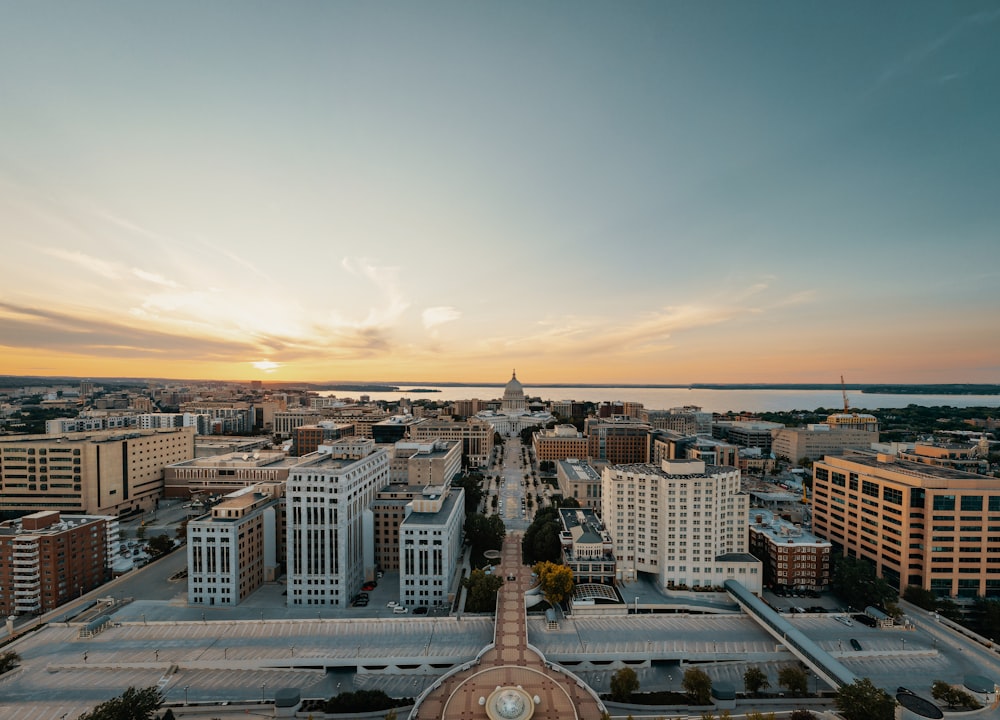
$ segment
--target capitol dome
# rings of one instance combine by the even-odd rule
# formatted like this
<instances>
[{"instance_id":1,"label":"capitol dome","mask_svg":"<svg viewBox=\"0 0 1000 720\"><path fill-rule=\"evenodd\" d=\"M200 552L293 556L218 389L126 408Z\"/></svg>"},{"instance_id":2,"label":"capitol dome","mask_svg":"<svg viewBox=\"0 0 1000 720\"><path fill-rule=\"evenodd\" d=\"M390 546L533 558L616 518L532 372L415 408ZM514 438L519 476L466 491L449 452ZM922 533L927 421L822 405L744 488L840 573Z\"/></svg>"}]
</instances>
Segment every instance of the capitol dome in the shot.
<instances>
[{"instance_id":1,"label":"capitol dome","mask_svg":"<svg viewBox=\"0 0 1000 720\"><path fill-rule=\"evenodd\" d=\"M513 371L511 379L505 387L502 404L502 412L507 413L524 411L526 407L526 402L523 387L516 377L516 371Z\"/></svg>"}]
</instances>

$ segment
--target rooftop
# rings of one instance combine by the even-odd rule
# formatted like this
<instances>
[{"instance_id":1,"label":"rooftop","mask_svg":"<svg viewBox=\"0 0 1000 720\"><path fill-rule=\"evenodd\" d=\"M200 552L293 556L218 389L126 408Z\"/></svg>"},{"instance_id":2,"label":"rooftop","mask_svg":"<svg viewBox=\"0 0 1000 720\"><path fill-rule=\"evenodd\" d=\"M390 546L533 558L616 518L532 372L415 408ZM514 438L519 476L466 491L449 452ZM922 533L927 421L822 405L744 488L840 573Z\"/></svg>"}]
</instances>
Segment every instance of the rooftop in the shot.
<instances>
[{"instance_id":1,"label":"rooftop","mask_svg":"<svg viewBox=\"0 0 1000 720\"><path fill-rule=\"evenodd\" d=\"M750 526L752 530L764 534L775 544L812 545L818 544L829 546L829 541L820 539L810 532L804 530L801 526L788 521L764 509L753 509L750 514Z\"/></svg>"}]
</instances>

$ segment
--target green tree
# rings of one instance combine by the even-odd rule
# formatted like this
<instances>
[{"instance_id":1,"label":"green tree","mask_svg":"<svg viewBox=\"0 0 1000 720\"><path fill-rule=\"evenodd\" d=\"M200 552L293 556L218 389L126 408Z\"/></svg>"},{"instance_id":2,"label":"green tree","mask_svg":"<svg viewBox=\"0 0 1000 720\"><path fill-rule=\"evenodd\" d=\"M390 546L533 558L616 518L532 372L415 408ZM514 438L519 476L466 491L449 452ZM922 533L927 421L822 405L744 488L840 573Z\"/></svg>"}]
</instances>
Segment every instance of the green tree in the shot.
<instances>
[{"instance_id":1,"label":"green tree","mask_svg":"<svg viewBox=\"0 0 1000 720\"><path fill-rule=\"evenodd\" d=\"M923 609L930 611L935 609L937 604L937 597L933 591L916 586L910 585L905 588L903 594L903 599L918 606Z\"/></svg>"},{"instance_id":2,"label":"green tree","mask_svg":"<svg viewBox=\"0 0 1000 720\"><path fill-rule=\"evenodd\" d=\"M173 541L165 534L159 534L149 539L148 544L151 554L156 557L166 554L174 549Z\"/></svg>"},{"instance_id":3,"label":"green tree","mask_svg":"<svg viewBox=\"0 0 1000 720\"><path fill-rule=\"evenodd\" d=\"M467 595L465 608L467 612L490 612L496 609L496 595L503 583L501 578L493 574L487 575L482 569L474 569L462 582L467 591Z\"/></svg>"},{"instance_id":4,"label":"green tree","mask_svg":"<svg viewBox=\"0 0 1000 720\"><path fill-rule=\"evenodd\" d=\"M140 689L129 687L119 696L100 704L90 711L80 715L78 720L151 720L163 702L163 696L159 689L155 687Z\"/></svg>"},{"instance_id":5,"label":"green tree","mask_svg":"<svg viewBox=\"0 0 1000 720\"><path fill-rule=\"evenodd\" d=\"M466 515L465 534L466 541L473 547L474 551L479 553L492 549L496 550L500 549L506 532L502 518L496 515L488 516L477 513Z\"/></svg>"},{"instance_id":6,"label":"green tree","mask_svg":"<svg viewBox=\"0 0 1000 720\"><path fill-rule=\"evenodd\" d=\"M561 558L561 543L560 539L561 525L558 519L558 511L554 508L540 508L530 526L526 529L522 541L522 559L525 564L531 565L542 561L559 562ZM526 506L532 507L532 499L529 494Z\"/></svg>"},{"instance_id":7,"label":"green tree","mask_svg":"<svg viewBox=\"0 0 1000 720\"><path fill-rule=\"evenodd\" d=\"M560 603L572 594L574 585L572 569L565 565L553 563L549 561L542 561L533 566L533 571L538 577L541 589L547 601L553 605Z\"/></svg>"},{"instance_id":8,"label":"green tree","mask_svg":"<svg viewBox=\"0 0 1000 720\"><path fill-rule=\"evenodd\" d=\"M483 476L475 473L465 475L452 481L452 486L462 488L465 492L464 500L465 504L465 511L467 515L477 512L483 496L482 484Z\"/></svg>"},{"instance_id":9,"label":"green tree","mask_svg":"<svg viewBox=\"0 0 1000 720\"><path fill-rule=\"evenodd\" d=\"M842 686L837 692L835 699L835 706L846 720L894 720L895 699L882 689L877 687L867 678L861 678L850 684Z\"/></svg>"},{"instance_id":10,"label":"green tree","mask_svg":"<svg viewBox=\"0 0 1000 720\"><path fill-rule=\"evenodd\" d=\"M692 705L707 705L711 703L711 690L712 684L711 679L703 670L696 668L690 668L685 671L682 681L682 687L689 697Z\"/></svg>"},{"instance_id":11,"label":"green tree","mask_svg":"<svg viewBox=\"0 0 1000 720\"><path fill-rule=\"evenodd\" d=\"M932 697L947 704L949 709L954 709L959 707L973 709L977 709L981 706L972 695L941 680L938 680L933 683L931 690Z\"/></svg>"},{"instance_id":12,"label":"green tree","mask_svg":"<svg viewBox=\"0 0 1000 720\"><path fill-rule=\"evenodd\" d=\"M618 670L611 676L610 687L612 699L618 702L628 702L632 694L638 691L640 684L636 673L631 667L625 667Z\"/></svg>"},{"instance_id":13,"label":"green tree","mask_svg":"<svg viewBox=\"0 0 1000 720\"><path fill-rule=\"evenodd\" d=\"M0 674L6 673L14 668L19 664L21 659L18 653L12 650L8 650L0 654Z\"/></svg>"},{"instance_id":14,"label":"green tree","mask_svg":"<svg viewBox=\"0 0 1000 720\"><path fill-rule=\"evenodd\" d=\"M747 668L744 674L744 685L747 692L754 695L758 694L761 690L769 688L770 686L766 673L762 671L759 667L753 666Z\"/></svg>"},{"instance_id":15,"label":"green tree","mask_svg":"<svg viewBox=\"0 0 1000 720\"><path fill-rule=\"evenodd\" d=\"M778 680L779 684L793 694L797 696L806 695L808 688L808 676L806 672L797 666L789 666L781 669L778 674Z\"/></svg>"},{"instance_id":16,"label":"green tree","mask_svg":"<svg viewBox=\"0 0 1000 720\"><path fill-rule=\"evenodd\" d=\"M858 609L863 609L868 606L884 607L896 600L896 593L884 579L876 577L873 565L866 560L837 555L833 557L834 565L831 581L831 589L848 604Z\"/></svg>"}]
</instances>

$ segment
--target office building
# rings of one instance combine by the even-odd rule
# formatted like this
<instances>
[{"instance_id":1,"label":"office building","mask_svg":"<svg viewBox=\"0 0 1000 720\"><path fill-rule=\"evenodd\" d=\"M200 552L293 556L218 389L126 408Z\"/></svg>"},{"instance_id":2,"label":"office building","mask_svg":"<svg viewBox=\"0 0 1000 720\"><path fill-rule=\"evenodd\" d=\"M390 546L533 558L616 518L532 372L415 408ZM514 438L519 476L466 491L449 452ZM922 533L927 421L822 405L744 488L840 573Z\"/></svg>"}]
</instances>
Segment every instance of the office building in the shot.
<instances>
[{"instance_id":1,"label":"office building","mask_svg":"<svg viewBox=\"0 0 1000 720\"><path fill-rule=\"evenodd\" d=\"M374 531L371 507L377 492L388 484L389 474L388 451L377 448L371 439L349 438L321 447L319 451L291 470L286 485L287 605L346 606L363 581L374 574Z\"/></svg>"},{"instance_id":2,"label":"office building","mask_svg":"<svg viewBox=\"0 0 1000 720\"><path fill-rule=\"evenodd\" d=\"M226 495L243 488L260 483L284 482L292 469L303 462L302 458L286 456L284 452L269 450L255 450L251 452L237 452L191 459L164 467L164 495L169 498L189 498L196 495Z\"/></svg>"},{"instance_id":3,"label":"office building","mask_svg":"<svg viewBox=\"0 0 1000 720\"><path fill-rule=\"evenodd\" d=\"M399 526L399 544L400 602L405 606L426 606L444 603L453 599L450 593L451 583L460 557L465 513L464 506L464 489L445 486L427 486L405 506L406 517Z\"/></svg>"},{"instance_id":4,"label":"office building","mask_svg":"<svg viewBox=\"0 0 1000 720\"><path fill-rule=\"evenodd\" d=\"M741 447L750 448L755 447L760 448L765 452L770 452L772 447L772 432L783 428L784 424L762 421L721 421L713 423L712 430L712 436L718 439L726 440Z\"/></svg>"},{"instance_id":5,"label":"office building","mask_svg":"<svg viewBox=\"0 0 1000 720\"><path fill-rule=\"evenodd\" d=\"M371 425L371 436L377 444L392 444L412 437L411 432L414 426L424 421L422 418L417 418L411 415L394 415Z\"/></svg>"},{"instance_id":6,"label":"office building","mask_svg":"<svg viewBox=\"0 0 1000 720\"><path fill-rule=\"evenodd\" d=\"M179 412L195 415L206 415L210 417L211 434L238 434L249 433L254 429L256 417L254 409L249 403L244 402L204 401L192 401L179 404Z\"/></svg>"},{"instance_id":7,"label":"office building","mask_svg":"<svg viewBox=\"0 0 1000 720\"><path fill-rule=\"evenodd\" d=\"M910 584L945 596L977 596L1000 597L1000 480L949 468L905 461L886 454L851 452L842 456L829 456L813 463L813 531L835 545L835 551L871 561L879 575L900 591Z\"/></svg>"},{"instance_id":8,"label":"office building","mask_svg":"<svg viewBox=\"0 0 1000 720\"><path fill-rule=\"evenodd\" d=\"M235 606L267 581L275 581L279 567L278 522L278 504L283 491L283 483L261 483L230 493L206 515L188 522L187 530L188 603L211 606Z\"/></svg>"},{"instance_id":9,"label":"office building","mask_svg":"<svg viewBox=\"0 0 1000 720\"><path fill-rule=\"evenodd\" d=\"M350 422L324 420L312 425L302 425L295 428L292 434L293 442L292 454L298 456L307 455L316 452L321 445L329 444L342 438L357 436L355 425Z\"/></svg>"},{"instance_id":10,"label":"office building","mask_svg":"<svg viewBox=\"0 0 1000 720\"><path fill-rule=\"evenodd\" d=\"M586 459L589 452L587 438L574 425L562 424L550 429L541 429L533 434L532 443L536 458L539 462L544 461L557 461L571 458Z\"/></svg>"},{"instance_id":11,"label":"office building","mask_svg":"<svg viewBox=\"0 0 1000 720\"><path fill-rule=\"evenodd\" d=\"M824 424L811 424L803 428L779 428L772 432L772 452L776 457L795 462L803 458L815 459L834 454L843 454L846 450L857 449L868 449L879 440L878 430L870 430L847 425L843 426Z\"/></svg>"},{"instance_id":12,"label":"office building","mask_svg":"<svg viewBox=\"0 0 1000 720\"><path fill-rule=\"evenodd\" d=\"M109 567L118 543L118 523L116 518L105 516L63 516L57 511L42 511L0 524L0 610L5 616L47 612L100 586L109 578Z\"/></svg>"},{"instance_id":13,"label":"office building","mask_svg":"<svg viewBox=\"0 0 1000 720\"><path fill-rule=\"evenodd\" d=\"M462 442L463 466L473 468L486 465L493 448L496 432L488 422L474 418L470 418L463 422L454 422L437 419L429 419L413 426L411 430L411 440L421 442L440 440Z\"/></svg>"},{"instance_id":14,"label":"office building","mask_svg":"<svg viewBox=\"0 0 1000 720\"><path fill-rule=\"evenodd\" d=\"M602 475L590 464L584 460L571 458L556 461L556 474L559 490L564 498L574 497L579 503L581 507L597 511L601 511Z\"/></svg>"},{"instance_id":15,"label":"office building","mask_svg":"<svg viewBox=\"0 0 1000 720\"><path fill-rule=\"evenodd\" d=\"M164 487L164 469L167 465L194 458L194 432L191 427L165 430L140 430L73 433L59 436L41 435L0 437L0 513L19 514L55 509L65 514L122 515L153 511Z\"/></svg>"},{"instance_id":16,"label":"office building","mask_svg":"<svg viewBox=\"0 0 1000 720\"><path fill-rule=\"evenodd\" d=\"M645 463L649 461L648 448L648 436L651 429L648 424L622 416L608 420L597 418L589 418L585 421L584 430L588 442L587 457L596 462L603 462L614 465L623 464Z\"/></svg>"},{"instance_id":17,"label":"office building","mask_svg":"<svg viewBox=\"0 0 1000 720\"><path fill-rule=\"evenodd\" d=\"M747 552L747 525L749 496L741 491L739 470L733 467L709 466L698 460L663 460L660 466L649 464L632 464L606 467L603 472L603 522L616 543L614 550L620 578L630 582L639 572L652 574L660 588L718 587L727 579L737 580L753 592L760 593L762 580L761 562Z\"/></svg>"}]
</instances>

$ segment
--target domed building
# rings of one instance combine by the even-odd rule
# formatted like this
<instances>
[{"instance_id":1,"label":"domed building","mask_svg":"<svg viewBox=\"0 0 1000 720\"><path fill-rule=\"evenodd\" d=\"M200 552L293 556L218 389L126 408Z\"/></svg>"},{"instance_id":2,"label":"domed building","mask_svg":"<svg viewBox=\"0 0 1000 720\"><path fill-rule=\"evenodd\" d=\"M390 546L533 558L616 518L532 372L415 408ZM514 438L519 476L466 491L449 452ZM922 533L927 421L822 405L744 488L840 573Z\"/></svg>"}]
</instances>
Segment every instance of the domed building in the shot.
<instances>
[{"instance_id":1,"label":"domed building","mask_svg":"<svg viewBox=\"0 0 1000 720\"><path fill-rule=\"evenodd\" d=\"M545 411L530 413L527 409L526 399L523 387L518 380L514 371L510 380L505 387L500 412L486 411L477 414L476 418L486 421L500 434L506 436L513 436L519 434L526 427L542 426L554 419L550 412Z\"/></svg>"}]
</instances>

